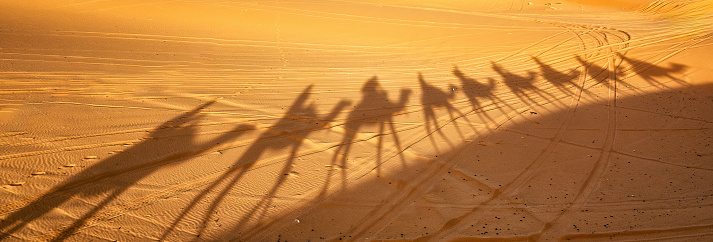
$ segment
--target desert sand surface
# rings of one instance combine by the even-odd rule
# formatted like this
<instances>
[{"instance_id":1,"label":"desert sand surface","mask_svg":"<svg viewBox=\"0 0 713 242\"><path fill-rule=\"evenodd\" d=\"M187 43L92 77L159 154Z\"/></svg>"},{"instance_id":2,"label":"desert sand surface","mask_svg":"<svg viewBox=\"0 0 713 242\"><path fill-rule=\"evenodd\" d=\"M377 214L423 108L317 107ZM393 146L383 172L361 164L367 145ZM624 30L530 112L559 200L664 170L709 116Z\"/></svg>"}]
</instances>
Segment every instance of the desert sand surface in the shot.
<instances>
[{"instance_id":1,"label":"desert sand surface","mask_svg":"<svg viewBox=\"0 0 713 242\"><path fill-rule=\"evenodd\" d=\"M302 0L201 1L183 0L146 1L84 0L47 1L3 0L0 4L0 241L335 241L397 240L446 241L497 240L513 241L618 240L708 241L713 239L713 1L661 0L558 1Z\"/></svg>"}]
</instances>

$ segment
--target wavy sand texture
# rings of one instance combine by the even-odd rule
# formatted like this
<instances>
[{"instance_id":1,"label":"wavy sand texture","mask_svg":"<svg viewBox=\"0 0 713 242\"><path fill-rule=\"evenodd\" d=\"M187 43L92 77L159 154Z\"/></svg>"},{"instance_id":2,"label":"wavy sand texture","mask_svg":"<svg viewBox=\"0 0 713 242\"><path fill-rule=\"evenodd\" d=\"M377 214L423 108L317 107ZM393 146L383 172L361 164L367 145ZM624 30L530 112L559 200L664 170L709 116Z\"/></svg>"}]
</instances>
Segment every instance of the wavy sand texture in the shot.
<instances>
[{"instance_id":1,"label":"wavy sand texture","mask_svg":"<svg viewBox=\"0 0 713 242\"><path fill-rule=\"evenodd\" d=\"M71 1L55 2L7 0L0 4L0 241L68 240L73 241L186 240L379 240L470 241L476 239L518 240L711 240L713 228L713 152L712 141L713 69L710 63L713 13L712 1L661 0L657 1L356 1L334 0L284 1Z\"/></svg>"}]
</instances>

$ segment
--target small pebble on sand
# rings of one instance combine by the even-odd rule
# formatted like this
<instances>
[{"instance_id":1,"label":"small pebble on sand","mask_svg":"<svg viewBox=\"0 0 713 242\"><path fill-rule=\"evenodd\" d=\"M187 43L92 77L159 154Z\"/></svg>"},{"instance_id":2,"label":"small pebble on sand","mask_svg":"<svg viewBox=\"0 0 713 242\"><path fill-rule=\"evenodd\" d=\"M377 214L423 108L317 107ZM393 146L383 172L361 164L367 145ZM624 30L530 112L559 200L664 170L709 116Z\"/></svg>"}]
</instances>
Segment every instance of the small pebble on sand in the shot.
<instances>
[{"instance_id":1,"label":"small pebble on sand","mask_svg":"<svg viewBox=\"0 0 713 242\"><path fill-rule=\"evenodd\" d=\"M64 165L64 167L74 167L77 165L75 164L68 164Z\"/></svg>"},{"instance_id":2,"label":"small pebble on sand","mask_svg":"<svg viewBox=\"0 0 713 242\"><path fill-rule=\"evenodd\" d=\"M98 157L96 156L88 156L84 157L84 159L98 159Z\"/></svg>"},{"instance_id":3,"label":"small pebble on sand","mask_svg":"<svg viewBox=\"0 0 713 242\"><path fill-rule=\"evenodd\" d=\"M39 171L31 173L31 175L35 176L40 175L44 175L47 173L43 171Z\"/></svg>"}]
</instances>

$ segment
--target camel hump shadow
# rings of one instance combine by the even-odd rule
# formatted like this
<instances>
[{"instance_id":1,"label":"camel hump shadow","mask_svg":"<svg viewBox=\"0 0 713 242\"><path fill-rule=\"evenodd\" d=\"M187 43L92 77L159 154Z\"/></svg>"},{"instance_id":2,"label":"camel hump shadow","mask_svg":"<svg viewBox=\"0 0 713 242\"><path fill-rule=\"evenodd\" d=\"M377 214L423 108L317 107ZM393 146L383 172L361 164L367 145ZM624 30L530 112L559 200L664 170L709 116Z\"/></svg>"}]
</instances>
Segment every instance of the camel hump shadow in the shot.
<instances>
[{"instance_id":1,"label":"camel hump shadow","mask_svg":"<svg viewBox=\"0 0 713 242\"><path fill-rule=\"evenodd\" d=\"M209 206L205 211L197 231L198 237L204 232L212 214L216 211L230 193L238 184L241 180L257 163L261 162L268 150L277 151L286 150L287 154L284 160L280 174L289 174L293 168L295 160L301 147L310 134L329 127L328 126L351 102L347 100L340 100L328 114L320 115L317 111L317 105L313 102L309 102L312 93L313 85L309 85L298 95L282 117L260 134L257 138L229 168L207 186L196 196L189 203L163 234L160 238L164 239L175 230L179 223L205 199L212 192L222 183L228 183L222 189L217 190L217 195L212 198ZM257 214L260 210L268 207L272 202L273 197L287 180L286 176L280 175L263 199L249 209L247 217ZM267 158L268 160L278 158L275 162L282 161L282 156Z\"/></svg>"},{"instance_id":2,"label":"camel hump shadow","mask_svg":"<svg viewBox=\"0 0 713 242\"><path fill-rule=\"evenodd\" d=\"M574 80L578 78L581 74L581 71L576 68L563 72L557 70L553 67L545 63L537 57L533 56L532 59L539 65L540 69L541 76L548 82L560 91L560 92L572 95L576 93L568 88L572 86L583 91L588 93L588 91L577 84Z\"/></svg>"},{"instance_id":3,"label":"camel hump shadow","mask_svg":"<svg viewBox=\"0 0 713 242\"><path fill-rule=\"evenodd\" d=\"M191 158L204 153L221 144L237 138L245 131L252 130L255 126L243 124L208 141L201 143L197 143L198 128L200 121L205 115L200 112L209 106L213 105L216 101L209 101L195 108L159 125L140 142L123 151L86 168L62 184L51 189L27 205L12 213L0 222L0 240L18 231L31 222L41 217L75 197L90 197L98 195L102 196L101 201L87 212L81 215L68 226L62 229L54 240L63 240L70 236L83 226L87 220L113 201L120 195L142 179L156 172L167 165L183 162Z\"/></svg>"},{"instance_id":4,"label":"camel hump shadow","mask_svg":"<svg viewBox=\"0 0 713 242\"><path fill-rule=\"evenodd\" d=\"M479 82L475 79L467 76L455 65L452 72L459 80L461 84L461 89L466 96L471 102L474 109L479 107L478 99L487 98L492 98L496 83L495 79L491 78L487 78L488 82L485 84Z\"/></svg>"},{"instance_id":5,"label":"camel hump shadow","mask_svg":"<svg viewBox=\"0 0 713 242\"><path fill-rule=\"evenodd\" d=\"M544 63L537 57L530 57L539 65L541 74L545 80L556 86L561 86L567 84L573 84L572 80L576 78L580 75L580 71L575 68L567 72L560 72L550 65Z\"/></svg>"},{"instance_id":6,"label":"camel hump shadow","mask_svg":"<svg viewBox=\"0 0 713 242\"><path fill-rule=\"evenodd\" d=\"M446 107L451 106L448 100L455 99L455 91L456 87L454 85L450 85L451 92L445 92L438 88L426 82L422 74L423 73L418 72L418 78L422 93L422 105L427 106L444 106Z\"/></svg>"},{"instance_id":7,"label":"camel hump shadow","mask_svg":"<svg viewBox=\"0 0 713 242\"><path fill-rule=\"evenodd\" d=\"M678 63L669 63L669 67L664 67L660 65L629 57L621 53L617 53L615 54L625 62L629 64L629 68L624 70L629 70L633 72L642 78L646 81L653 84L662 84L664 83L655 79L660 78L669 78L674 81L680 83L685 84L686 82L679 78L674 76L674 74L682 73L690 68L686 65ZM626 76L624 72L618 74Z\"/></svg>"},{"instance_id":8,"label":"camel hump shadow","mask_svg":"<svg viewBox=\"0 0 713 242\"><path fill-rule=\"evenodd\" d=\"M536 77L537 77L537 73L533 71L529 70L526 72L528 76L523 76L517 75L503 68L498 64L491 61L491 65L492 69L498 73L503 79L505 83L513 92L520 93L526 90L531 90L538 89L533 83Z\"/></svg>"},{"instance_id":9,"label":"camel hump shadow","mask_svg":"<svg viewBox=\"0 0 713 242\"><path fill-rule=\"evenodd\" d=\"M362 126L371 126L370 124L376 125L377 122L392 120L392 115L402 110L405 106L412 91L405 88L400 90L399 100L395 101L391 101L388 96L388 92L382 88L377 77L373 76L361 87L362 99L353 109L348 116L344 126L348 130L356 131Z\"/></svg>"}]
</instances>

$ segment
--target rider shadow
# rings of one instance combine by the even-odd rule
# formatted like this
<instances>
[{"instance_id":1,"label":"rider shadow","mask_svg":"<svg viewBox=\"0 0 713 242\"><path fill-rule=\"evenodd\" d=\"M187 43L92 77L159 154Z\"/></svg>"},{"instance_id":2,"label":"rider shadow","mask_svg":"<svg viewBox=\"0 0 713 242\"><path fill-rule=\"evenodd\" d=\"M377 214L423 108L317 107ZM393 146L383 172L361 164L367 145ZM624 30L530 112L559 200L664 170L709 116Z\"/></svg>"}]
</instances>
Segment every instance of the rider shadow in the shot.
<instances>
[{"instance_id":1,"label":"rider shadow","mask_svg":"<svg viewBox=\"0 0 713 242\"><path fill-rule=\"evenodd\" d=\"M569 87L570 85L575 87L586 93L590 92L580 87L577 83L572 80L576 79L580 75L580 71L574 69L566 73L560 72L555 69L551 66L544 63L537 57L531 57L540 67L541 76L547 81L554 86L560 91L569 95L574 95L576 92L571 91Z\"/></svg>"},{"instance_id":2,"label":"rider shadow","mask_svg":"<svg viewBox=\"0 0 713 242\"><path fill-rule=\"evenodd\" d=\"M557 100L557 98L545 91L541 89L534 85L534 83L536 76L536 72L528 71L528 76L520 76L512 73L504 69L498 64L491 61L492 69L496 71L503 79L505 83L518 98L524 102L528 103L527 100L530 100L529 104L537 104L538 102L531 98L528 92L535 93L549 103L553 102L553 100Z\"/></svg>"},{"instance_id":3,"label":"rider shadow","mask_svg":"<svg viewBox=\"0 0 713 242\"><path fill-rule=\"evenodd\" d=\"M370 140L372 137L360 140L356 140L361 129L371 126L378 126L378 133L374 136L378 139L377 144L376 163L377 175L380 175L380 169L383 144L383 137L387 135L385 132L385 125L389 125L390 131L402 162L405 163L405 158L401 152L402 148L397 134L398 132L394 124L393 116L404 109L411 92L409 89L401 89L399 101L393 102L388 99L388 92L381 87L376 76L374 76L365 83L361 89L362 95L362 100L355 107L346 119L344 126L345 133L342 140L333 155L331 164L333 166L338 164L341 169L342 181L342 187L346 188L346 179L347 159L352 145L355 143ZM320 196L324 196L328 188L332 175L330 170Z\"/></svg>"},{"instance_id":4,"label":"rider shadow","mask_svg":"<svg viewBox=\"0 0 713 242\"><path fill-rule=\"evenodd\" d=\"M421 98L421 102L424 114L424 124L427 133L436 152L440 152L433 136L433 132L438 132L446 143L452 148L455 146L443 132L442 128L438 121L438 117L436 114L435 110L439 108L445 108L457 131L463 140L466 140L456 121L457 119L454 115L455 112L460 117L465 117L465 115L457 109L451 105L450 100L455 98L455 92L447 93L436 87L427 83L420 72L418 76L422 93ZM433 123L435 131L431 131L431 123ZM450 88L454 90L455 86Z\"/></svg>"},{"instance_id":5,"label":"rider shadow","mask_svg":"<svg viewBox=\"0 0 713 242\"><path fill-rule=\"evenodd\" d=\"M283 117L261 134L255 141L231 167L193 199L190 203L162 235L162 240L166 238L176 227L180 221L214 189L226 180L231 179L214 199L205 213L196 238L202 235L211 216L236 184L260 159L266 151L288 149L289 153L280 174L289 174L300 147L310 133L328 128L328 124L334 120L350 102L341 101L333 108L329 114L320 117L316 111L315 103L307 103L312 88L310 84L298 97ZM272 199L281 186L287 179L287 175L280 175L266 196L245 215L242 223L254 214L261 208L268 208Z\"/></svg>"},{"instance_id":6,"label":"rider shadow","mask_svg":"<svg viewBox=\"0 0 713 242\"><path fill-rule=\"evenodd\" d=\"M86 198L104 196L103 200L68 226L58 229L59 233L52 240L58 241L66 239L85 225L95 215L138 181L158 171L164 166L177 164L199 155L206 153L220 144L237 138L246 131L254 129L249 125L239 125L235 128L209 141L198 143L196 140L201 119L206 115L199 112L216 102L211 101L162 124L152 131L144 141L85 169L63 184L54 188L23 208L11 214L0 223L0 230L9 229L0 234L0 240L8 237L31 222L47 214L52 210L73 198Z\"/></svg>"},{"instance_id":7,"label":"rider shadow","mask_svg":"<svg viewBox=\"0 0 713 242\"><path fill-rule=\"evenodd\" d=\"M650 84L655 85L665 86L665 82L659 81L655 78L665 77L669 78L677 83L685 85L686 83L685 81L679 78L675 77L670 74L675 73L680 73L685 71L688 67L685 65L677 63L670 63L670 67L662 67L655 64L650 63L640 60L630 58L625 56L620 53L616 54L624 61L628 63L631 66L623 71L631 70Z\"/></svg>"}]
</instances>

